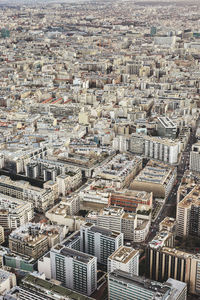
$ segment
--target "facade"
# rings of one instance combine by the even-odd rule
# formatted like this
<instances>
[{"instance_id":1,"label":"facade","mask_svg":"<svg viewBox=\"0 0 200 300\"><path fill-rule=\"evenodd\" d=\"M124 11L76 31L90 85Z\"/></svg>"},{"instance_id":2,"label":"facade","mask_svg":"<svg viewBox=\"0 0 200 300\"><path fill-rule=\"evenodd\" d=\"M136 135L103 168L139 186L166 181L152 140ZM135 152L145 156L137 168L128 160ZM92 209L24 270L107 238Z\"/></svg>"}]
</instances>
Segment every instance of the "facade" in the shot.
<instances>
[{"instance_id":1,"label":"facade","mask_svg":"<svg viewBox=\"0 0 200 300\"><path fill-rule=\"evenodd\" d=\"M124 246L119 247L114 253L109 256L108 261L108 273L112 272L117 269L117 270L121 270L130 274L131 275L139 275L139 250L136 250L132 248Z\"/></svg>"},{"instance_id":2,"label":"facade","mask_svg":"<svg viewBox=\"0 0 200 300\"><path fill-rule=\"evenodd\" d=\"M149 280L139 276L131 275L129 273L118 270L109 273L108 280L108 300L125 300L123 299L131 300L150 300L154 299L161 300L187 300L187 286L186 284L176 280L170 280L164 283L162 283L155 281Z\"/></svg>"},{"instance_id":3,"label":"facade","mask_svg":"<svg viewBox=\"0 0 200 300\"><path fill-rule=\"evenodd\" d=\"M26 201L33 203L33 207L40 211L46 211L49 207L53 205L55 199L54 198L54 194L52 190L50 189L41 189L41 188L30 185L27 181L14 181L9 178L9 177L5 176L1 175L3 176L0 176L0 193L20 199Z\"/></svg>"},{"instance_id":4,"label":"facade","mask_svg":"<svg viewBox=\"0 0 200 300\"><path fill-rule=\"evenodd\" d=\"M55 279L63 283L64 286L86 295L90 296L97 288L97 258L93 256L58 244L58 245L53 248L50 252L51 266L51 278Z\"/></svg>"},{"instance_id":5,"label":"facade","mask_svg":"<svg viewBox=\"0 0 200 300\"><path fill-rule=\"evenodd\" d=\"M30 221L31 221L34 215L33 210L33 204L13 197L7 196L3 194L0 194L0 226L1 226L5 229L15 229L20 226L25 224Z\"/></svg>"},{"instance_id":6,"label":"facade","mask_svg":"<svg viewBox=\"0 0 200 300\"><path fill-rule=\"evenodd\" d=\"M130 186L132 190L137 190L149 192L153 192L153 196L155 197L162 198L166 198L169 194L172 189L176 179L177 173L177 172L175 167L171 167L165 164L154 161L149 161L142 171L139 174L133 181Z\"/></svg>"},{"instance_id":7,"label":"facade","mask_svg":"<svg viewBox=\"0 0 200 300\"><path fill-rule=\"evenodd\" d=\"M107 265L107 260L110 255L121 246L123 246L123 233L116 232L105 228L93 225L89 223L88 223L83 226L82 226L80 230L81 242L81 251L97 257L97 261L102 264Z\"/></svg>"}]
</instances>

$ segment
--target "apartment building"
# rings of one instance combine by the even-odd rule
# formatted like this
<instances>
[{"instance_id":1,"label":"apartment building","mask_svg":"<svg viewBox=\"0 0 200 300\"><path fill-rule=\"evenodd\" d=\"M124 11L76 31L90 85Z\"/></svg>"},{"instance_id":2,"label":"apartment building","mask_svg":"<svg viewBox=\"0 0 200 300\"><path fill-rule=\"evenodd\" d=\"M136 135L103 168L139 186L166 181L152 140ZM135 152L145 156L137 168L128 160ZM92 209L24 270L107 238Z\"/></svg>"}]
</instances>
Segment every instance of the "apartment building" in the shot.
<instances>
[{"instance_id":1,"label":"apartment building","mask_svg":"<svg viewBox=\"0 0 200 300\"><path fill-rule=\"evenodd\" d=\"M145 136L144 143L144 155L147 157L162 161L162 162L172 164L177 164L178 162L180 150L179 147L179 141L175 141L168 139L164 139L157 137L155 137Z\"/></svg>"},{"instance_id":2,"label":"apartment building","mask_svg":"<svg viewBox=\"0 0 200 300\"><path fill-rule=\"evenodd\" d=\"M156 197L161 198L165 198L168 196L174 185L176 180L177 172L175 167L171 167L165 164L150 160L144 168L139 174L133 181L130 186L132 190L137 190L149 192L153 192L153 196Z\"/></svg>"},{"instance_id":3,"label":"apartment building","mask_svg":"<svg viewBox=\"0 0 200 300\"><path fill-rule=\"evenodd\" d=\"M192 145L192 149L190 153L190 169L191 171L200 172L200 142L198 142Z\"/></svg>"},{"instance_id":4,"label":"apartment building","mask_svg":"<svg viewBox=\"0 0 200 300\"><path fill-rule=\"evenodd\" d=\"M117 269L117 270L121 270L130 274L131 275L139 275L139 250L136 250L132 248L125 246L120 246L115 252L109 256L108 261L108 269L107 267L108 273L112 272Z\"/></svg>"},{"instance_id":5,"label":"apartment building","mask_svg":"<svg viewBox=\"0 0 200 300\"><path fill-rule=\"evenodd\" d=\"M139 276L131 275L128 273L120 270L116 270L108 274L108 300L125 300L123 299L131 300L150 300L154 299L161 300L187 300L187 285L177 280L170 279L163 283L155 281L149 280Z\"/></svg>"},{"instance_id":6,"label":"apartment building","mask_svg":"<svg viewBox=\"0 0 200 300\"><path fill-rule=\"evenodd\" d=\"M108 187L112 187L121 188L128 186L132 180L141 169L142 167L142 160L140 157L126 154L117 154L117 155L112 158L112 159L101 166L95 169L93 177L97 178L96 179L100 180L100 182Z\"/></svg>"},{"instance_id":7,"label":"apartment building","mask_svg":"<svg viewBox=\"0 0 200 300\"><path fill-rule=\"evenodd\" d=\"M0 193L17 198L22 200L27 201L33 204L33 207L39 211L45 211L49 208L54 204L54 194L52 190L50 189L44 189L30 185L27 181L14 181L9 178L9 177L3 175L1 176L0 177Z\"/></svg>"},{"instance_id":8,"label":"apartment building","mask_svg":"<svg viewBox=\"0 0 200 300\"><path fill-rule=\"evenodd\" d=\"M96 290L97 286L97 258L91 255L66 247L59 244L53 248L50 252L51 266L51 274L52 278L62 282L65 287L72 289L78 292L89 296Z\"/></svg>"},{"instance_id":9,"label":"apartment building","mask_svg":"<svg viewBox=\"0 0 200 300\"><path fill-rule=\"evenodd\" d=\"M4 233L4 229L1 225L0 228L0 245L4 243L5 239Z\"/></svg>"},{"instance_id":10,"label":"apartment building","mask_svg":"<svg viewBox=\"0 0 200 300\"><path fill-rule=\"evenodd\" d=\"M52 247L58 243L60 243L64 237L66 233L66 229L58 226L50 225L42 225L39 223L33 224L35 223L27 223L27 224L18 228L11 233L9 237L9 247L11 251L37 259L45 253Z\"/></svg>"},{"instance_id":11,"label":"apartment building","mask_svg":"<svg viewBox=\"0 0 200 300\"><path fill-rule=\"evenodd\" d=\"M0 226L1 226L5 229L15 229L20 226L26 224L26 223L31 221L34 215L32 202L31 203L17 199L13 197L7 196L3 194L0 194Z\"/></svg>"},{"instance_id":12,"label":"apartment building","mask_svg":"<svg viewBox=\"0 0 200 300\"><path fill-rule=\"evenodd\" d=\"M82 225L80 230L81 242L81 251L97 257L97 261L102 264L107 265L107 260L110 255L117 249L121 246L123 246L123 233L116 232L111 230L88 223L86 223L83 227Z\"/></svg>"}]
</instances>

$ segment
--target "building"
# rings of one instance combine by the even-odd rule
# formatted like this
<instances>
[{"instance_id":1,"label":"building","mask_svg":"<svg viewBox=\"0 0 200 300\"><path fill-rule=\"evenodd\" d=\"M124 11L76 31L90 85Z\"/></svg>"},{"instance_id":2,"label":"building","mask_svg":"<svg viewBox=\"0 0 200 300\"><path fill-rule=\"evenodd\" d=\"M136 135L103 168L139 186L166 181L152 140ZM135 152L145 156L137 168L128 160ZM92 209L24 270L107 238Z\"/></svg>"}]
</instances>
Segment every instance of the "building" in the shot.
<instances>
[{"instance_id":1,"label":"building","mask_svg":"<svg viewBox=\"0 0 200 300\"><path fill-rule=\"evenodd\" d=\"M132 190L122 190L120 191L112 191L108 202L109 206L114 206L114 205L123 207L125 211L134 212L136 212L137 209L140 204L148 210L152 207L153 193L151 192Z\"/></svg>"},{"instance_id":2,"label":"building","mask_svg":"<svg viewBox=\"0 0 200 300\"><path fill-rule=\"evenodd\" d=\"M138 210L138 213L129 213L125 212L123 207L117 206L113 206L102 209L98 212L91 211L86 217L86 222L94 224L98 226L106 228L112 231L123 233L125 240L131 240L135 242L144 241L149 231L150 224L151 220L151 214L148 214L149 210L141 210L143 211Z\"/></svg>"},{"instance_id":3,"label":"building","mask_svg":"<svg viewBox=\"0 0 200 300\"><path fill-rule=\"evenodd\" d=\"M5 239L4 234L4 229L1 225L0 228L0 245L4 243Z\"/></svg>"},{"instance_id":4,"label":"building","mask_svg":"<svg viewBox=\"0 0 200 300\"><path fill-rule=\"evenodd\" d=\"M129 154L117 154L117 155L112 158L112 159L101 166L95 169L93 177L97 179L103 184L108 187L112 187L121 188L128 186L132 180L141 169L142 167L142 160L140 157L131 155Z\"/></svg>"},{"instance_id":5,"label":"building","mask_svg":"<svg viewBox=\"0 0 200 300\"><path fill-rule=\"evenodd\" d=\"M161 282L165 281L170 278L178 280L187 283L189 291L194 294L200 295L200 281L199 277L200 269L200 256L197 254L188 253L183 250L173 248L174 246L174 234L169 232L161 231L148 245L146 249L146 276L153 280L157 280Z\"/></svg>"},{"instance_id":6,"label":"building","mask_svg":"<svg viewBox=\"0 0 200 300\"><path fill-rule=\"evenodd\" d=\"M175 167L171 167L165 164L150 160L144 168L133 181L130 186L132 190L137 190L149 192L153 192L153 196L156 197L161 198L165 198L168 196L174 185L176 180L177 172Z\"/></svg>"},{"instance_id":7,"label":"building","mask_svg":"<svg viewBox=\"0 0 200 300\"><path fill-rule=\"evenodd\" d=\"M177 205L177 212L176 216L177 224L177 236L183 237L187 237L189 235L200 237L200 198L199 200L200 194L200 187L199 185L195 185L192 190L189 190L189 193L185 195L185 196Z\"/></svg>"},{"instance_id":8,"label":"building","mask_svg":"<svg viewBox=\"0 0 200 300\"><path fill-rule=\"evenodd\" d=\"M78 292L89 296L96 290L97 286L97 258L91 255L66 247L59 244L53 248L50 252L51 266L51 278L55 279L63 283L64 286Z\"/></svg>"},{"instance_id":9,"label":"building","mask_svg":"<svg viewBox=\"0 0 200 300\"><path fill-rule=\"evenodd\" d=\"M159 224L159 231L167 231L173 233L177 232L176 231L176 220L173 218L169 217L165 217Z\"/></svg>"},{"instance_id":10,"label":"building","mask_svg":"<svg viewBox=\"0 0 200 300\"><path fill-rule=\"evenodd\" d=\"M108 274L108 300L122 300L126 299L129 300L150 300L154 299L159 300L187 300L187 286L186 284L176 280L170 279L166 282L162 283L155 281L150 280L139 276L131 275L128 273L120 270L116 270Z\"/></svg>"},{"instance_id":11,"label":"building","mask_svg":"<svg viewBox=\"0 0 200 300\"><path fill-rule=\"evenodd\" d=\"M31 221L34 215L33 210L33 204L13 197L7 196L3 194L0 194L0 226L1 226L5 229L15 229L20 226L26 224L26 223Z\"/></svg>"},{"instance_id":12,"label":"building","mask_svg":"<svg viewBox=\"0 0 200 300\"><path fill-rule=\"evenodd\" d=\"M139 275L139 250L136 250L132 248L125 246L121 246L121 247L117 249L114 253L109 256L108 261L108 267L107 269L108 273L112 272L117 269L128 273L131 275Z\"/></svg>"},{"instance_id":13,"label":"building","mask_svg":"<svg viewBox=\"0 0 200 300\"><path fill-rule=\"evenodd\" d=\"M190 153L190 170L197 172L200 172L200 142L198 142L192 145L192 151Z\"/></svg>"},{"instance_id":14,"label":"building","mask_svg":"<svg viewBox=\"0 0 200 300\"><path fill-rule=\"evenodd\" d=\"M169 139L165 139L157 137L145 136L144 143L144 155L147 157L162 161L162 162L172 164L177 164L178 162L180 150L179 143L179 141L174 141Z\"/></svg>"},{"instance_id":15,"label":"building","mask_svg":"<svg viewBox=\"0 0 200 300\"><path fill-rule=\"evenodd\" d=\"M44 189L34 186L30 185L29 182L20 180L21 181L14 181L9 178L9 177L3 175L1 176L0 177L0 193L17 198L22 200L27 201L32 203L34 208L35 208L39 211L45 211L49 208L54 204L54 194L52 190L50 189Z\"/></svg>"},{"instance_id":16,"label":"building","mask_svg":"<svg viewBox=\"0 0 200 300\"><path fill-rule=\"evenodd\" d=\"M16 278L15 274L12 273L4 270L2 269L0 269L0 295L3 295L10 291L15 285L16 287Z\"/></svg>"},{"instance_id":17,"label":"building","mask_svg":"<svg viewBox=\"0 0 200 300\"><path fill-rule=\"evenodd\" d=\"M170 139L175 139L176 137L177 127L175 123L168 117L158 117L157 120L158 121L157 126L157 132L159 136L164 137Z\"/></svg>"},{"instance_id":18,"label":"building","mask_svg":"<svg viewBox=\"0 0 200 300\"><path fill-rule=\"evenodd\" d=\"M85 224L85 225L81 227L80 231L81 241L81 251L97 257L97 261L102 264L107 265L107 260L110 255L121 246L123 246L123 233L116 232L111 230L88 223Z\"/></svg>"},{"instance_id":19,"label":"building","mask_svg":"<svg viewBox=\"0 0 200 300\"><path fill-rule=\"evenodd\" d=\"M41 278L32 274L28 274L22 281L20 285L13 288L4 296L4 300L16 300L20 299L27 300L49 300L62 299L69 300L73 299L88 300L93 300L93 298L88 297L78 293L72 290L66 288L60 285L53 281L48 281Z\"/></svg>"},{"instance_id":20,"label":"building","mask_svg":"<svg viewBox=\"0 0 200 300\"><path fill-rule=\"evenodd\" d=\"M28 256L37 259L45 253L52 247L61 241L64 237L66 233L66 229L58 226L50 225L42 225L38 223L35 224L31 223L27 223L27 224L18 228L11 233L9 237L9 248L12 252Z\"/></svg>"}]
</instances>

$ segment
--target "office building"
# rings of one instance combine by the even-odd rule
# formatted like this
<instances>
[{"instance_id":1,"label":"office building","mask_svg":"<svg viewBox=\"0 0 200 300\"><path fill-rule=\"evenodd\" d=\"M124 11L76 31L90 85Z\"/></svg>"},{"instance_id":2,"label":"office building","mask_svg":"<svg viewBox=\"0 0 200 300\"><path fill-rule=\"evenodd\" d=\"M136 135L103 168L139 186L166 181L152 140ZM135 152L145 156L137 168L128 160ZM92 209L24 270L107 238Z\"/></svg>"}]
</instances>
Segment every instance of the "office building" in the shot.
<instances>
[{"instance_id":1,"label":"office building","mask_svg":"<svg viewBox=\"0 0 200 300\"><path fill-rule=\"evenodd\" d=\"M120 270L116 270L108 274L108 299L111 300L150 300L154 299L159 300L187 300L187 286L186 284L176 280L170 279L163 283L158 282L143 278L143 277L132 275L126 272Z\"/></svg>"},{"instance_id":2,"label":"office building","mask_svg":"<svg viewBox=\"0 0 200 300\"><path fill-rule=\"evenodd\" d=\"M175 123L168 117L158 117L157 120L158 121L157 126L157 132L160 137L164 137L170 139L175 139L176 137L177 127Z\"/></svg>"},{"instance_id":3,"label":"office building","mask_svg":"<svg viewBox=\"0 0 200 300\"><path fill-rule=\"evenodd\" d=\"M70 300L74 299L87 300L94 300L94 299L66 288L60 285L54 281L48 281L43 278L36 276L32 274L28 274L22 281L19 286L17 286L11 289L9 293L8 291L4 297L4 300L16 300L20 299L27 300L50 300L61 299Z\"/></svg>"},{"instance_id":4,"label":"office building","mask_svg":"<svg viewBox=\"0 0 200 300\"><path fill-rule=\"evenodd\" d=\"M108 205L110 206L114 206L114 205L123 207L125 211L132 212L136 212L137 209L139 205L141 205L147 209L151 209L152 205L153 193L151 192L132 190L123 190L119 191L112 191L108 201Z\"/></svg>"},{"instance_id":5,"label":"office building","mask_svg":"<svg viewBox=\"0 0 200 300\"><path fill-rule=\"evenodd\" d=\"M112 272L117 269L117 270L121 270L130 274L131 275L139 275L139 250L136 250L132 248L125 246L120 246L115 252L109 256L108 261L108 270L107 268L108 273Z\"/></svg>"},{"instance_id":6,"label":"office building","mask_svg":"<svg viewBox=\"0 0 200 300\"><path fill-rule=\"evenodd\" d=\"M180 249L174 249L174 235L173 233L161 231L148 245L146 249L146 276L153 280L157 280L161 282L165 281L170 278L178 280L187 283L189 291L194 294L200 295L200 281L199 277L200 267L200 256L197 254L193 254Z\"/></svg>"},{"instance_id":7,"label":"office building","mask_svg":"<svg viewBox=\"0 0 200 300\"><path fill-rule=\"evenodd\" d=\"M97 257L97 261L102 264L107 265L107 260L110 255L121 246L123 246L123 233L115 232L105 228L93 225L89 223L88 223L83 226L82 225L80 230L81 242L81 251Z\"/></svg>"},{"instance_id":8,"label":"office building","mask_svg":"<svg viewBox=\"0 0 200 300\"><path fill-rule=\"evenodd\" d=\"M89 296L96 290L97 286L97 258L91 255L72 249L71 249L59 244L53 248L50 252L51 266L51 277L63 283L65 287L72 289L78 292Z\"/></svg>"}]
</instances>

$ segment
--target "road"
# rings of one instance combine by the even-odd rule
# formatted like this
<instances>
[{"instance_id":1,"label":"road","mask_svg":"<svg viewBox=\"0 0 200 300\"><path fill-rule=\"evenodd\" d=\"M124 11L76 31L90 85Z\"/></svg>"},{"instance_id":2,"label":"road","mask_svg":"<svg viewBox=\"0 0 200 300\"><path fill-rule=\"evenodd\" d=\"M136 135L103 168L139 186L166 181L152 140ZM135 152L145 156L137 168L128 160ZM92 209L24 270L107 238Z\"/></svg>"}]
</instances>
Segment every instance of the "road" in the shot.
<instances>
[{"instance_id":1,"label":"road","mask_svg":"<svg viewBox=\"0 0 200 300\"><path fill-rule=\"evenodd\" d=\"M169 195L163 208L157 218L155 222L152 223L150 232L148 236L144 245L151 241L156 234L159 230L159 223L167 216L172 217L176 217L176 209L177 195L177 191L184 173L189 167L189 159L190 153L192 146L196 141L195 135L196 133L196 129L191 132L189 140L187 145L182 154L180 161L180 163L177 168L177 181ZM198 120L198 124L200 123Z\"/></svg>"}]
</instances>

